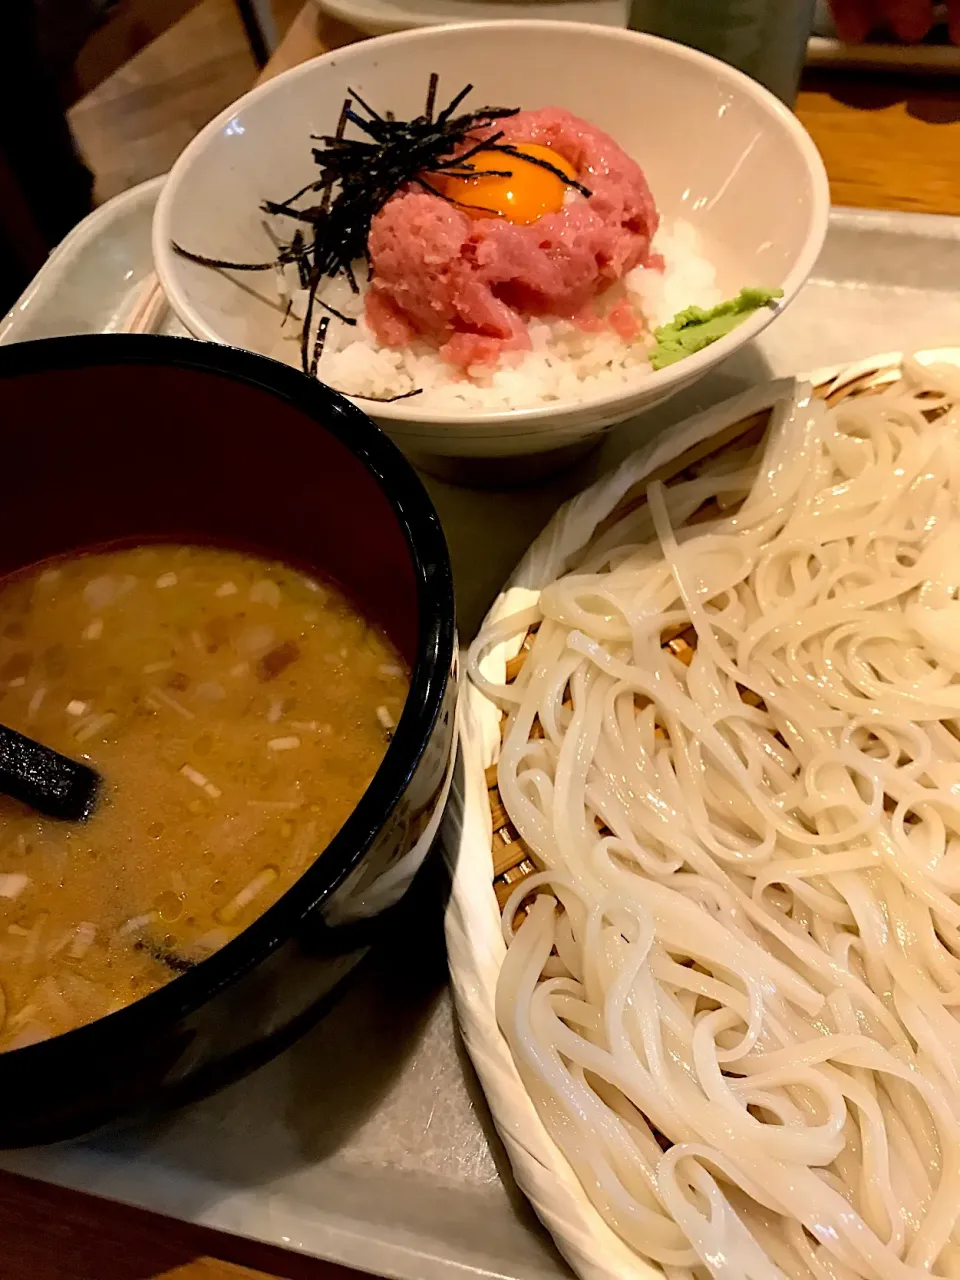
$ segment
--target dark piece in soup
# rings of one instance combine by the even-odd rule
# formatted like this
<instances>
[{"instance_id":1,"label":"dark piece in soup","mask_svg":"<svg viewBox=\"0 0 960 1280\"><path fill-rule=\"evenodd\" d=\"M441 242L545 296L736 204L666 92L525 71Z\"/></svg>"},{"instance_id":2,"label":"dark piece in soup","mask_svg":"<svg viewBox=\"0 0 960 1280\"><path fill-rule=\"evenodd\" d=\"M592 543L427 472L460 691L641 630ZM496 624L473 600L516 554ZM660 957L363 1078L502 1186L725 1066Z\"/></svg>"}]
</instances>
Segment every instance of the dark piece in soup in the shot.
<instances>
[{"instance_id":1,"label":"dark piece in soup","mask_svg":"<svg viewBox=\"0 0 960 1280\"><path fill-rule=\"evenodd\" d=\"M0 721L100 770L106 785L95 813L86 824L57 824L0 796L0 1050L22 1046L93 1020L157 988L229 941L282 895L322 851L356 805L380 763L409 688L408 671L385 635L364 620L336 586L308 578L283 564L216 548L159 545L65 558L0 582Z\"/></svg>"}]
</instances>

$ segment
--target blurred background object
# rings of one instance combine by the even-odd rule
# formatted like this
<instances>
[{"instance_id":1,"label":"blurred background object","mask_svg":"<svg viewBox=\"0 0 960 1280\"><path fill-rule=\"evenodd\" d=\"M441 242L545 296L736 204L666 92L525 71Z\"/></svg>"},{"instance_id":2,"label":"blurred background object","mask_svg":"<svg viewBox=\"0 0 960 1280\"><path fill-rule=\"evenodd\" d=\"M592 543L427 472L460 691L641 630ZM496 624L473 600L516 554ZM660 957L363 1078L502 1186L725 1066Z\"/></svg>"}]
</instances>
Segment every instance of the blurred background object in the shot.
<instances>
[{"instance_id":1,"label":"blurred background object","mask_svg":"<svg viewBox=\"0 0 960 1280\"><path fill-rule=\"evenodd\" d=\"M816 0L814 14L813 27L813 35L828 38L837 38L836 26L829 0Z\"/></svg>"},{"instance_id":2,"label":"blurred background object","mask_svg":"<svg viewBox=\"0 0 960 1280\"><path fill-rule=\"evenodd\" d=\"M94 197L97 204L166 170L199 129L228 104L252 87L258 71L257 61L236 0L121 0L115 15L124 25L108 42L106 27L91 35L76 61L69 119L78 143L96 177ZM305 0L272 0L267 15L271 21L260 23L266 47L287 28ZM179 19L161 24L159 11L180 9ZM266 0L251 0L263 15Z\"/></svg>"},{"instance_id":3,"label":"blurred background object","mask_svg":"<svg viewBox=\"0 0 960 1280\"><path fill-rule=\"evenodd\" d=\"M867 38L853 43L840 39L830 0L818 0L815 11L813 33L808 48L808 64L817 67L856 68L893 73L954 75L960 72L960 47L954 42L960 34L960 2L954 0L953 35L952 40L949 7L943 4L933 4L928 0L903 0L899 11L909 15L914 4L920 16L918 25L912 30L923 32L929 22L929 27L922 39L906 41L900 38L882 20L882 11L870 0L865 10L862 2L858 7L869 16L877 14L875 24ZM842 13L844 0L837 0ZM864 28L862 20L855 31Z\"/></svg>"},{"instance_id":4,"label":"blurred background object","mask_svg":"<svg viewBox=\"0 0 960 1280\"><path fill-rule=\"evenodd\" d=\"M814 0L631 0L630 24L633 29L659 35L702 50L740 69L764 85L791 106L795 100L813 21Z\"/></svg>"},{"instance_id":5,"label":"blurred background object","mask_svg":"<svg viewBox=\"0 0 960 1280\"><path fill-rule=\"evenodd\" d=\"M914 43L930 38L936 39L960 37L960 0L950 0L946 3L937 3L933 0L817 0L813 33L818 36L835 37L854 44L872 38L879 40Z\"/></svg>"},{"instance_id":6,"label":"blurred background object","mask_svg":"<svg viewBox=\"0 0 960 1280\"><path fill-rule=\"evenodd\" d=\"M829 0L818 0L813 22L813 32L805 57L811 67L862 69L893 74L926 74L934 76L953 76L960 72L960 47L955 43L960 36L960 0L954 0L954 15L946 4L932 4L930 0L901 0L899 14L915 12L913 32L926 32L922 39L908 40L895 35L890 22L884 22L882 0L867 0L867 7L859 0L859 11L875 21L868 36L858 41L841 40L833 12L835 8L842 14L846 0L839 0L832 6ZM863 17L853 32L863 29Z\"/></svg>"},{"instance_id":7,"label":"blurred background object","mask_svg":"<svg viewBox=\"0 0 960 1280\"><path fill-rule=\"evenodd\" d=\"M100 23L107 7L99 0L59 0L8 0L3 16L3 35L6 57L0 84L0 307L25 284L42 263L47 251L90 207L93 177L80 159L64 115L59 86L60 74L69 64L88 29Z\"/></svg>"},{"instance_id":8,"label":"blurred background object","mask_svg":"<svg viewBox=\"0 0 960 1280\"><path fill-rule=\"evenodd\" d=\"M2 18L4 73L0 80L0 312L4 311L39 268L51 248L99 201L165 170L193 134L219 110L250 87L283 28L300 6L298 0L4 0Z\"/></svg>"},{"instance_id":9,"label":"blurred background object","mask_svg":"<svg viewBox=\"0 0 960 1280\"><path fill-rule=\"evenodd\" d=\"M629 0L311 0L323 14L347 24L360 33L373 36L449 22L496 20L515 17L585 22L622 28L628 25Z\"/></svg>"}]
</instances>

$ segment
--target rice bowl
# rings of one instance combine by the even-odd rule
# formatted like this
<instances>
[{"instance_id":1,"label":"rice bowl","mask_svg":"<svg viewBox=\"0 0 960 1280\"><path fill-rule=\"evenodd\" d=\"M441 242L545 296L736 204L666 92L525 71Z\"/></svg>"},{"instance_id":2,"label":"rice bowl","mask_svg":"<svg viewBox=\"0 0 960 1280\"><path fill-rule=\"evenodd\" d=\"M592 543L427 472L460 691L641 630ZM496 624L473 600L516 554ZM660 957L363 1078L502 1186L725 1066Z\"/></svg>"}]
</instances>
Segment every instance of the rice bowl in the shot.
<instances>
[{"instance_id":1,"label":"rice bowl","mask_svg":"<svg viewBox=\"0 0 960 1280\"><path fill-rule=\"evenodd\" d=\"M252 260L274 252L257 206L304 186L316 172L304 150L305 135L329 133L350 88L406 119L421 111L426 80L438 69L447 88L475 82L475 99L531 110L552 102L609 133L643 168L663 219L671 281L662 298L642 297L656 324L671 306L731 297L749 283L784 289L781 308L759 311L710 348L657 373L605 333L589 341L553 318L531 322L527 356L456 387L428 349L377 351L364 333L332 338L322 376L350 394L403 394L417 377L424 394L384 405L360 401L403 448L420 459L521 456L553 451L588 439L688 385L759 333L796 294L814 264L825 233L829 199L821 162L812 143L794 117L766 92L731 69L690 50L636 33L571 23L515 21L422 29L351 46L294 69L255 90L206 128L178 160L159 202L154 228L154 253L161 282L176 312L194 336L251 348L298 363L297 345L285 331L274 276L237 278L175 257L170 240L235 261ZM687 274L686 288L671 290ZM549 39L550 59L540 57Z\"/></svg>"}]
</instances>

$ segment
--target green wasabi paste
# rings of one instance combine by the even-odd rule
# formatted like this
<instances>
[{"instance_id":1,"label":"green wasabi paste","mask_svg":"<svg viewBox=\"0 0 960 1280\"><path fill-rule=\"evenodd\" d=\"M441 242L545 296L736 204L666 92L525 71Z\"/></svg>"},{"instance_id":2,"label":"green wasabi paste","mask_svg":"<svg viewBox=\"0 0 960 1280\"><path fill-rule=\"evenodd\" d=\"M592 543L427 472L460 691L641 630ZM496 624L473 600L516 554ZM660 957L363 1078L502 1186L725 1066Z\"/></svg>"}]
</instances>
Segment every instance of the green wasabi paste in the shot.
<instances>
[{"instance_id":1,"label":"green wasabi paste","mask_svg":"<svg viewBox=\"0 0 960 1280\"><path fill-rule=\"evenodd\" d=\"M771 305L783 296L783 289L772 290L758 287L749 287L741 290L739 295L708 310L695 306L691 306L677 314L672 321L654 330L656 345L650 356L653 369L659 370L701 350L726 335L750 315L762 307Z\"/></svg>"}]
</instances>

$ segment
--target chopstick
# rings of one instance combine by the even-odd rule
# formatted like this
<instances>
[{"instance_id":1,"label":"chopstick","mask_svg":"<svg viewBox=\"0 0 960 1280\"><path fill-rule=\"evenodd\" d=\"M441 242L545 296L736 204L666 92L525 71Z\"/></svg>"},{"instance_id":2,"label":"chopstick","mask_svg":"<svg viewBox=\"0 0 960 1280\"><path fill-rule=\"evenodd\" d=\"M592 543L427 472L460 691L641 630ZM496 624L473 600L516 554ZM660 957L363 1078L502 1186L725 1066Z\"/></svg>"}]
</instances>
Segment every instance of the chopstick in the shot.
<instances>
[{"instance_id":1,"label":"chopstick","mask_svg":"<svg viewBox=\"0 0 960 1280\"><path fill-rule=\"evenodd\" d=\"M151 333L156 331L168 308L168 304L156 274L151 272L142 283L135 295L128 312L118 330L122 333Z\"/></svg>"}]
</instances>

